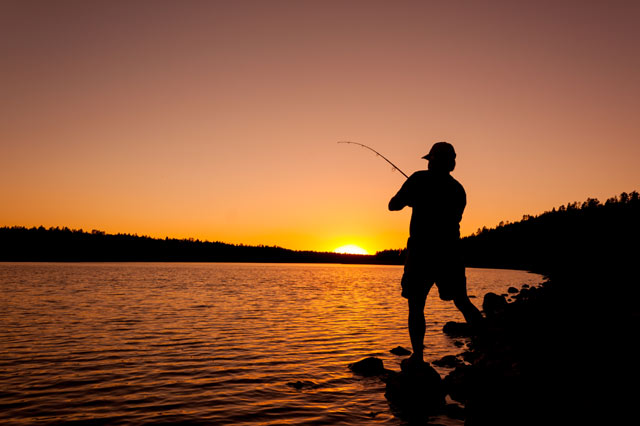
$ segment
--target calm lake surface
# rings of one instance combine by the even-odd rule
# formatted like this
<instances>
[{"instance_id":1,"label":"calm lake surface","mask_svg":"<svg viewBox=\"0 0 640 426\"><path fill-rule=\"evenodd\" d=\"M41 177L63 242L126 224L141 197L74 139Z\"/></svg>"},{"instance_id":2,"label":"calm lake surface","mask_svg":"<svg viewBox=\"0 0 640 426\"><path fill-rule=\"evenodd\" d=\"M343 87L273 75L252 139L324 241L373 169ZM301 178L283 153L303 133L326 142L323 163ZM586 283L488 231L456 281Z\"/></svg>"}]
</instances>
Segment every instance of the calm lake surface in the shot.
<instances>
[{"instance_id":1,"label":"calm lake surface","mask_svg":"<svg viewBox=\"0 0 640 426\"><path fill-rule=\"evenodd\" d=\"M398 370L401 358L388 353L397 345L411 348L406 327L407 307L399 292L402 266L180 263L0 263L0 424L51 424L82 421L92 424L146 424L183 422L196 424L235 425L317 424L322 425L403 424L394 417L384 396L384 384L379 379L354 376L347 365L371 354L382 358L386 368ZM431 361L462 352L467 341L443 336L442 327L447 321L464 321L451 302L440 302L434 286L427 302L427 328L425 360ZM468 291L479 308L485 292L505 293L509 286L536 285L544 280L539 275L509 270L467 269ZM444 418L432 419L437 424L460 425L462 421ZM299 380L305 384L300 390L291 385ZM437 369L444 377L449 369Z\"/></svg>"}]
</instances>

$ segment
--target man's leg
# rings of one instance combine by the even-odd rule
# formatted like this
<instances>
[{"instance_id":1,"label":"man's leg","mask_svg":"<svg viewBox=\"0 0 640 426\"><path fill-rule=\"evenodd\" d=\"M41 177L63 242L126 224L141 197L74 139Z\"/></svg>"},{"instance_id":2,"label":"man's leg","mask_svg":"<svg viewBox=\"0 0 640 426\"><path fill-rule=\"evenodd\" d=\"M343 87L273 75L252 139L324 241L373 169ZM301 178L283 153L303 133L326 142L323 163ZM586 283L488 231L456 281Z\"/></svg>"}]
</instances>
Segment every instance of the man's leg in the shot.
<instances>
[{"instance_id":1,"label":"man's leg","mask_svg":"<svg viewBox=\"0 0 640 426\"><path fill-rule=\"evenodd\" d=\"M408 299L409 314L408 319L408 325L411 343L413 350L413 354L411 358L421 361L423 360L424 339L426 328L426 323L424 314L424 310L426 299L427 297L415 296Z\"/></svg>"},{"instance_id":2,"label":"man's leg","mask_svg":"<svg viewBox=\"0 0 640 426\"><path fill-rule=\"evenodd\" d=\"M479 326L483 319L482 315L480 312L470 300L468 296L466 274L464 265L462 262L462 258L458 256L459 257L454 257L454 266L443 288L449 290L456 307L463 315L467 323L473 327Z\"/></svg>"},{"instance_id":3,"label":"man's leg","mask_svg":"<svg viewBox=\"0 0 640 426\"><path fill-rule=\"evenodd\" d=\"M479 325L483 319L482 315L480 312L470 300L468 296L465 291L465 294L454 298L454 304L463 315L467 323L473 326Z\"/></svg>"}]
</instances>

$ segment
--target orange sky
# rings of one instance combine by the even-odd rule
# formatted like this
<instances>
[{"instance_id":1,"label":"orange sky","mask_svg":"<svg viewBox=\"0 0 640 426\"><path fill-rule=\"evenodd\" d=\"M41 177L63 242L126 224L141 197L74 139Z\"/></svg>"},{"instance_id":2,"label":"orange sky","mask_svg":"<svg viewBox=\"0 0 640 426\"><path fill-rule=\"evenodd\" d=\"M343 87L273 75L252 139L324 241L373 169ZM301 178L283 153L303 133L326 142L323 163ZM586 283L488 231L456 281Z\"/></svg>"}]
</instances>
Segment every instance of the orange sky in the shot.
<instances>
[{"instance_id":1,"label":"orange sky","mask_svg":"<svg viewBox=\"0 0 640 426\"><path fill-rule=\"evenodd\" d=\"M330 250L352 243L371 251L405 246L410 211L387 212L387 203L404 179L376 156L358 147L337 144L337 140L351 139L377 148L407 173L426 167L422 158L434 141L449 140L459 153L455 176L467 189L468 203L462 222L463 236L478 229L590 197L604 198L639 188L640 178L640 71L640 3L631 1L493 1L235 1L2 1L0 13L0 225L63 226L164 237L190 237L234 243L277 245L294 249Z\"/></svg>"}]
</instances>

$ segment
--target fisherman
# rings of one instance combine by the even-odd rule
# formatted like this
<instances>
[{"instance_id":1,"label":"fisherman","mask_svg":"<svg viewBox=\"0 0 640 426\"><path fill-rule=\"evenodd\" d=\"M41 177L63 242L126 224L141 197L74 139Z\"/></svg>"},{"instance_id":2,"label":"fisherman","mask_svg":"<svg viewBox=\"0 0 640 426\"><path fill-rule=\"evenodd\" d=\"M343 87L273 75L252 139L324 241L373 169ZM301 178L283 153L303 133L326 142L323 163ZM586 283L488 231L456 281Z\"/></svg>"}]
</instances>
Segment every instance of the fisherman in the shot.
<instances>
[{"instance_id":1,"label":"fisherman","mask_svg":"<svg viewBox=\"0 0 640 426\"><path fill-rule=\"evenodd\" d=\"M454 170L456 154L452 145L446 142L436 142L424 159L428 160L428 170L417 171L408 178L394 197L389 201L389 210L398 211L408 206L413 209L410 224L410 236L407 243L407 253L401 285L403 297L407 299L409 309L408 326L413 352L409 360L410 364L418 364L423 362L423 344L426 327L424 312L426 298L433 284L437 285L440 298L445 301L453 301L469 325L476 328L483 319L481 313L470 301L467 293L465 269L460 249L460 235L459 226L466 203L466 193L461 184L449 174Z\"/></svg>"}]
</instances>

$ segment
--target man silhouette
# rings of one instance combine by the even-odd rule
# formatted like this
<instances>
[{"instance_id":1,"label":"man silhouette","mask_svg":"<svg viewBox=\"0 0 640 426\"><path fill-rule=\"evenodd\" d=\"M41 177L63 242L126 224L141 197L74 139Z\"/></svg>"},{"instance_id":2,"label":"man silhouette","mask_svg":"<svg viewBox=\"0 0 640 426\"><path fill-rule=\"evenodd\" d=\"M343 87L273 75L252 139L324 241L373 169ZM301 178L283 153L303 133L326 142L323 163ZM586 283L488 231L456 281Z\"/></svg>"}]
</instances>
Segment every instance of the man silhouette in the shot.
<instances>
[{"instance_id":1,"label":"man silhouette","mask_svg":"<svg viewBox=\"0 0 640 426\"><path fill-rule=\"evenodd\" d=\"M465 269L459 246L459 225L466 203L466 194L461 184L449 174L455 167L456 154L452 145L446 142L436 142L424 158L428 160L428 170L417 171L408 178L394 197L389 201L389 210L394 211L402 210L406 205L413 209L410 224L410 236L407 243L408 251L401 283L403 297L407 298L409 310L408 324L413 353L409 361L418 363L423 362L423 344L426 327L424 313L426 298L433 284L437 285L440 297L444 301L453 300L456 307L460 310L468 324L475 326L483 319L478 309L471 302L467 294Z\"/></svg>"}]
</instances>

